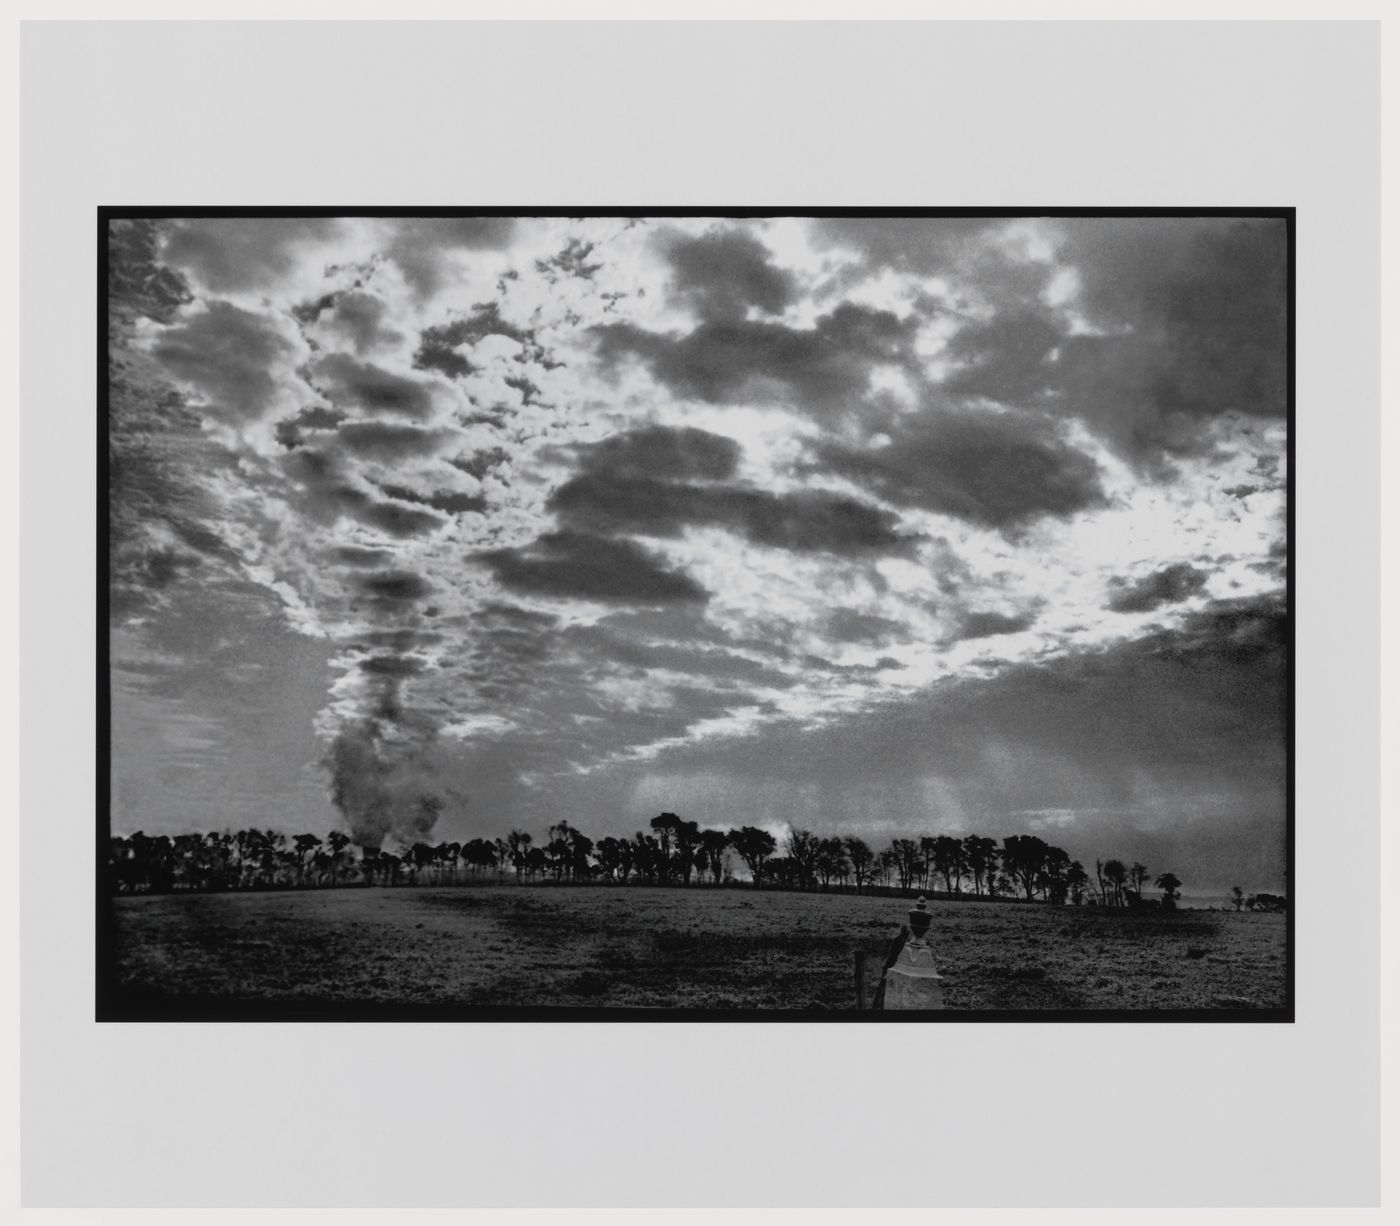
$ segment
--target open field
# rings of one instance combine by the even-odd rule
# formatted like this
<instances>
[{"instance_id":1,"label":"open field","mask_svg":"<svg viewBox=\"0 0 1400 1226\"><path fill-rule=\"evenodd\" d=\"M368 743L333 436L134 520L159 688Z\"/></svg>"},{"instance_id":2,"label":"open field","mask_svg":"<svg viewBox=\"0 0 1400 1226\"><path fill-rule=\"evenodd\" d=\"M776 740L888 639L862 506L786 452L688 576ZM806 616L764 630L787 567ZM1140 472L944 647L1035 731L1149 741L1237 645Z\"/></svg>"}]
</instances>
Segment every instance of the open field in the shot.
<instances>
[{"instance_id":1,"label":"open field","mask_svg":"<svg viewBox=\"0 0 1400 1226\"><path fill-rule=\"evenodd\" d=\"M150 1008L191 1003L215 1011L219 1002L364 1003L474 1007L650 1007L694 1009L854 1009L853 960L857 949L867 951L869 994L909 904L903 899L726 889L672 889L504 885L121 897L114 901L115 984ZM1002 902L934 901L931 936L949 1010L1279 1009L1286 998L1286 920L1280 915L1192 911L1135 913Z\"/></svg>"}]
</instances>

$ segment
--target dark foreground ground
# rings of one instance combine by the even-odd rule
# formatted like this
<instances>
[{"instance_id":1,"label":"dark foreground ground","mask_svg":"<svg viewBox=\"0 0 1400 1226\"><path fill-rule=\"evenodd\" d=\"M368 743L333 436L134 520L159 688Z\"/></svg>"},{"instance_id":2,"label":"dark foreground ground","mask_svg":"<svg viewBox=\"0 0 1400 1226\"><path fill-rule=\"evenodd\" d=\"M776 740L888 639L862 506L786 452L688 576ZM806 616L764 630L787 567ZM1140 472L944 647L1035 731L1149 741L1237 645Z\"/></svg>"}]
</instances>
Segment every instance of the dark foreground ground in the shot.
<instances>
[{"instance_id":1,"label":"dark foreground ground","mask_svg":"<svg viewBox=\"0 0 1400 1226\"><path fill-rule=\"evenodd\" d=\"M901 899L745 890L509 886L505 885L126 897L115 899L113 999L140 1013L246 1014L252 1002L264 1002L282 1016L295 1006L403 1005L463 1008L622 1007L741 1010L852 1010L854 951L868 953L868 995L909 904ZM1286 1004L1286 924L1283 916L1194 911L1134 913L1010 903L935 901L931 936L949 1010L1277 1010Z\"/></svg>"}]
</instances>

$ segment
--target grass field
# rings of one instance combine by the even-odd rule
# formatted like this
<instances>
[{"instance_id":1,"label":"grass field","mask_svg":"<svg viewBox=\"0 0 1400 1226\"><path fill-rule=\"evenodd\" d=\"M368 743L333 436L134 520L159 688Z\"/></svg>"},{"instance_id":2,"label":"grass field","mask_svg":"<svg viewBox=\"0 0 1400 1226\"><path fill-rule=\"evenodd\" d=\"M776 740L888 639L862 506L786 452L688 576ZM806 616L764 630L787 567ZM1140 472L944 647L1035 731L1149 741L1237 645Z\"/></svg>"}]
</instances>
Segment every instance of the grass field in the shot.
<instances>
[{"instance_id":1,"label":"grass field","mask_svg":"<svg viewBox=\"0 0 1400 1226\"><path fill-rule=\"evenodd\" d=\"M868 953L870 993L909 904L898 898L717 889L503 886L128 896L115 899L114 978L118 988L149 1005L192 1003L216 1011L220 1002L340 1002L471 1007L650 1007L696 1009L854 1009L853 964L856 949ZM1003 902L934 901L931 936L948 1010L1175 1009L1279 1009L1286 1003L1286 924L1284 916L1195 911L1131 913Z\"/></svg>"}]
</instances>

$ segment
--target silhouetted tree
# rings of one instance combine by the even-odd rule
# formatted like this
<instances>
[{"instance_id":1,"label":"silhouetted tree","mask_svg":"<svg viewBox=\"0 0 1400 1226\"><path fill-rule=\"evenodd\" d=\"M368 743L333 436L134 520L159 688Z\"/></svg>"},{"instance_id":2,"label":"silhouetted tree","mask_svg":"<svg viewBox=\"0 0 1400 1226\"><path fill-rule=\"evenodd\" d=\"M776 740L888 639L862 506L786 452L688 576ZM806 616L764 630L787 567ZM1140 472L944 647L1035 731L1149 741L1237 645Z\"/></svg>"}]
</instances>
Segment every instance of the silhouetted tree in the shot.
<instances>
[{"instance_id":1,"label":"silhouetted tree","mask_svg":"<svg viewBox=\"0 0 1400 1226\"><path fill-rule=\"evenodd\" d=\"M865 841L857 837L849 837L844 840L846 854L851 866L858 894L862 887L869 879L874 853Z\"/></svg>"},{"instance_id":2,"label":"silhouetted tree","mask_svg":"<svg viewBox=\"0 0 1400 1226\"><path fill-rule=\"evenodd\" d=\"M517 882L519 882L526 866L526 858L534 839L527 831L513 830L506 836L506 845L510 862L514 868Z\"/></svg>"},{"instance_id":3,"label":"silhouetted tree","mask_svg":"<svg viewBox=\"0 0 1400 1226\"><path fill-rule=\"evenodd\" d=\"M921 889L928 889L929 876L937 870L936 861L937 840L931 836L923 836L918 841L919 857L918 866L916 871L917 883Z\"/></svg>"},{"instance_id":4,"label":"silhouetted tree","mask_svg":"<svg viewBox=\"0 0 1400 1226\"><path fill-rule=\"evenodd\" d=\"M1023 890L1027 901L1031 900L1043 873L1049 848L1045 842L1036 836L1008 836L1003 839L1001 856L1003 871Z\"/></svg>"},{"instance_id":5,"label":"silhouetted tree","mask_svg":"<svg viewBox=\"0 0 1400 1226\"><path fill-rule=\"evenodd\" d=\"M347 859L346 852L351 840L348 835L340 831L331 831L327 836L327 842L330 848L330 869L332 885L337 883Z\"/></svg>"},{"instance_id":6,"label":"silhouetted tree","mask_svg":"<svg viewBox=\"0 0 1400 1226\"><path fill-rule=\"evenodd\" d=\"M776 841L772 835L761 829L750 826L745 826L729 832L729 842L747 866L755 886L760 885L764 876L765 865L776 849Z\"/></svg>"},{"instance_id":7,"label":"silhouetted tree","mask_svg":"<svg viewBox=\"0 0 1400 1226\"><path fill-rule=\"evenodd\" d=\"M1127 878L1128 869L1121 861L1110 859L1102 864L1102 876L1112 887L1112 904L1121 907L1124 903L1124 888Z\"/></svg>"},{"instance_id":8,"label":"silhouetted tree","mask_svg":"<svg viewBox=\"0 0 1400 1226\"><path fill-rule=\"evenodd\" d=\"M1070 902L1076 906L1082 905L1089 879L1081 863L1076 860L1071 864L1066 872L1065 879Z\"/></svg>"},{"instance_id":9,"label":"silhouetted tree","mask_svg":"<svg viewBox=\"0 0 1400 1226\"><path fill-rule=\"evenodd\" d=\"M815 881L815 862L820 839L808 829L791 827L785 839L784 849L794 868L798 888L805 889Z\"/></svg>"},{"instance_id":10,"label":"silhouetted tree","mask_svg":"<svg viewBox=\"0 0 1400 1226\"><path fill-rule=\"evenodd\" d=\"M992 893L992 878L998 863L998 848L995 840L984 836L968 835L963 840L963 856L968 872L973 876L975 892L981 895L985 884L987 893Z\"/></svg>"},{"instance_id":11,"label":"silhouetted tree","mask_svg":"<svg viewBox=\"0 0 1400 1226\"><path fill-rule=\"evenodd\" d=\"M1068 853L1057 847L1049 845L1045 848L1043 861L1037 876L1037 881L1045 898L1053 905L1064 905L1069 888L1068 877L1071 862Z\"/></svg>"},{"instance_id":12,"label":"silhouetted tree","mask_svg":"<svg viewBox=\"0 0 1400 1226\"><path fill-rule=\"evenodd\" d=\"M708 829L700 832L699 837L700 853L703 863L707 865L712 877L713 884L719 885L724 871L724 854L729 845L729 834L719 830Z\"/></svg>"},{"instance_id":13,"label":"silhouetted tree","mask_svg":"<svg viewBox=\"0 0 1400 1226\"><path fill-rule=\"evenodd\" d=\"M632 841L633 860L637 872L650 884L656 884L661 878L666 857L657 838L637 831Z\"/></svg>"},{"instance_id":14,"label":"silhouetted tree","mask_svg":"<svg viewBox=\"0 0 1400 1226\"><path fill-rule=\"evenodd\" d=\"M963 843L961 839L948 835L939 835L933 840L932 851L932 865L934 870L944 878L945 892L953 892L955 883L960 887L961 879L965 872Z\"/></svg>"},{"instance_id":15,"label":"silhouetted tree","mask_svg":"<svg viewBox=\"0 0 1400 1226\"><path fill-rule=\"evenodd\" d=\"M1234 911L1239 912L1244 904L1244 894L1240 886L1236 885L1231 888L1231 901Z\"/></svg>"},{"instance_id":16,"label":"silhouetted tree","mask_svg":"<svg viewBox=\"0 0 1400 1226\"><path fill-rule=\"evenodd\" d=\"M700 853L700 833L697 821L680 819L674 824L675 856L677 867L684 885L689 885L691 873L696 866L697 857Z\"/></svg>"},{"instance_id":17,"label":"silhouetted tree","mask_svg":"<svg viewBox=\"0 0 1400 1226\"><path fill-rule=\"evenodd\" d=\"M622 866L621 843L616 837L606 836L597 842L594 852L600 872L609 879L621 882L624 878L622 876Z\"/></svg>"},{"instance_id":18,"label":"silhouetted tree","mask_svg":"<svg viewBox=\"0 0 1400 1226\"><path fill-rule=\"evenodd\" d=\"M839 837L828 837L818 840L814 862L815 872L820 878L823 889L828 889L832 877L843 877L848 868L845 846Z\"/></svg>"},{"instance_id":19,"label":"silhouetted tree","mask_svg":"<svg viewBox=\"0 0 1400 1226\"><path fill-rule=\"evenodd\" d=\"M788 856L774 856L766 862L764 869L766 879L775 885L787 888L798 888L801 882L800 867Z\"/></svg>"},{"instance_id":20,"label":"silhouetted tree","mask_svg":"<svg viewBox=\"0 0 1400 1226\"><path fill-rule=\"evenodd\" d=\"M908 892L918 874L921 855L919 846L914 840L907 838L900 838L892 841L888 849L900 889Z\"/></svg>"},{"instance_id":21,"label":"silhouetted tree","mask_svg":"<svg viewBox=\"0 0 1400 1226\"><path fill-rule=\"evenodd\" d=\"M1128 870L1128 875L1133 891L1140 896L1148 874L1147 866L1135 861Z\"/></svg>"},{"instance_id":22,"label":"silhouetted tree","mask_svg":"<svg viewBox=\"0 0 1400 1226\"><path fill-rule=\"evenodd\" d=\"M1174 908L1179 898L1179 891L1182 883L1175 874L1168 872L1157 877L1155 881L1156 885L1163 890L1161 905L1166 908Z\"/></svg>"}]
</instances>

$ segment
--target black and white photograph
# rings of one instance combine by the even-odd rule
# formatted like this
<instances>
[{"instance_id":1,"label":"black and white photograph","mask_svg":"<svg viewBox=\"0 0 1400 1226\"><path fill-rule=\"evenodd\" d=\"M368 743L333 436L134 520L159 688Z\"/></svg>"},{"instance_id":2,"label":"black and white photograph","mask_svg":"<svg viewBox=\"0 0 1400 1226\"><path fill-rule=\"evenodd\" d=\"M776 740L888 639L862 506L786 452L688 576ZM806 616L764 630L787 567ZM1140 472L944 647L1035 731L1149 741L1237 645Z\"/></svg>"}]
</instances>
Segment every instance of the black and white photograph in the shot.
<instances>
[{"instance_id":1,"label":"black and white photograph","mask_svg":"<svg viewBox=\"0 0 1400 1226\"><path fill-rule=\"evenodd\" d=\"M1292 1020L1290 466L1293 212L1287 208L1124 211L364 210L105 210L99 216L107 638L98 829L98 1018L120 1020L1253 1020Z\"/></svg>"}]
</instances>

